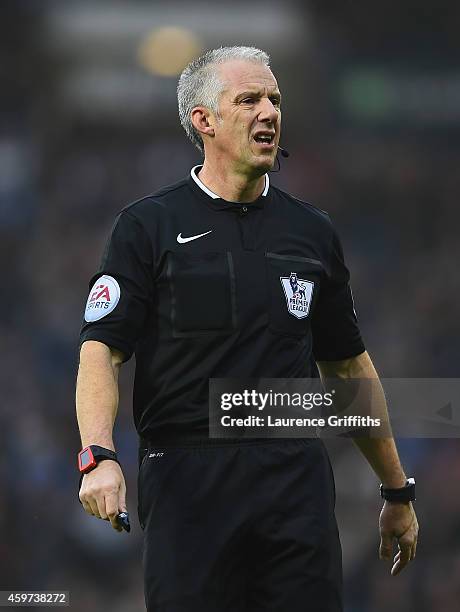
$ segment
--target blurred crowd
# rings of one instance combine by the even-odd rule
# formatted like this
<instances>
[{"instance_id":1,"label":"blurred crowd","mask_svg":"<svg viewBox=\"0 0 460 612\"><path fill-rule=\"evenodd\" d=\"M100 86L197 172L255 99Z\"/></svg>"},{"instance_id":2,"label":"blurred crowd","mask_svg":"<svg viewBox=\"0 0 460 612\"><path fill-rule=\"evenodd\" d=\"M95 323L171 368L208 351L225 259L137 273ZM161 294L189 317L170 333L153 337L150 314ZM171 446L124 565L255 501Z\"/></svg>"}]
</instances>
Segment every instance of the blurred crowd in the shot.
<instances>
[{"instance_id":1,"label":"blurred crowd","mask_svg":"<svg viewBox=\"0 0 460 612\"><path fill-rule=\"evenodd\" d=\"M134 361L123 368L121 402L115 438L128 483L128 505L134 526L131 534L113 532L107 524L85 515L77 499L76 453L79 448L73 400L77 358L78 334L90 278L95 270L115 214L127 203L185 176L200 157L181 131L173 108L168 126L152 123L133 128L65 122L43 98L37 75L30 72L29 86L12 77L0 118L0 235L3 292L0 304L0 332L2 343L0 434L0 555L2 562L0 589L70 589L72 610L135 612L143 609L140 530L136 518L136 438L131 419L130 393ZM290 159L281 159L281 172L271 174L272 183L330 212L342 239L364 341L382 377L455 377L458 372L458 341L460 334L458 303L460 144L449 132L425 135L400 129L376 132L325 119L314 124L298 116L295 128L288 128ZM418 558L398 579L378 561L378 482L348 441L329 441L336 473L338 515L343 543L347 612L420 612L455 612L460 600L460 456L458 440L399 440L405 470L419 480L417 510L421 527ZM23 58L32 56L32 49L15 51L11 42L9 68L22 77L29 74Z\"/></svg>"}]
</instances>

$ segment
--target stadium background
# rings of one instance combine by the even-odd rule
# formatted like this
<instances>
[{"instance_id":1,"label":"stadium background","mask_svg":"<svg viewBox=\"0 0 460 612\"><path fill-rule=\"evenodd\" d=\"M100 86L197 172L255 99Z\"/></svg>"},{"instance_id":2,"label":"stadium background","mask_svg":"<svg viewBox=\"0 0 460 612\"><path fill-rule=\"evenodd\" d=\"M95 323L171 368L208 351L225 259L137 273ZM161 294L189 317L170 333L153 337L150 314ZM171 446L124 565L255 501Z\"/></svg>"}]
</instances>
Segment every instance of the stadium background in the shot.
<instances>
[{"instance_id":1,"label":"stadium background","mask_svg":"<svg viewBox=\"0 0 460 612\"><path fill-rule=\"evenodd\" d=\"M73 610L135 612L143 609L139 529L136 517L136 439L131 422L129 389L133 366L124 367L116 441L125 469L134 528L130 535L114 533L107 524L85 515L77 501L75 455L79 447L73 404L77 338L87 287L115 214L127 203L185 175L200 156L182 132L177 118L175 96L177 74L191 57L204 49L223 44L253 44L268 51L284 97L282 142L292 154L271 181L331 212L343 240L364 339L382 377L454 377L458 375L458 301L460 154L460 5L455 1L419 2L310 1L194 3L190 2L17 0L2 3L0 34L2 94L0 104L0 233L2 277L1 326L2 347L0 433L0 589L70 589ZM458 440L404 440L398 445L408 473L417 475L421 534L417 560L398 579L389 578L389 567L377 561L377 520L380 507L376 478L349 442L330 444L336 471L338 516L343 541L347 612L454 612L460 600L460 457Z\"/></svg>"}]
</instances>

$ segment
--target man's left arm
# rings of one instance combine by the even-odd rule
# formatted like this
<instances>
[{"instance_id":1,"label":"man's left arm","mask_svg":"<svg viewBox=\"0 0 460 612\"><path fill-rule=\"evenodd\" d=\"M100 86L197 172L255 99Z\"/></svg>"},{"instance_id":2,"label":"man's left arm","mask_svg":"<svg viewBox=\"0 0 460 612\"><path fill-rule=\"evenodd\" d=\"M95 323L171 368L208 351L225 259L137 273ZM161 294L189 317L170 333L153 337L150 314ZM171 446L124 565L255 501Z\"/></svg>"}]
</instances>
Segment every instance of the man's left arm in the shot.
<instances>
[{"instance_id":1,"label":"man's left arm","mask_svg":"<svg viewBox=\"0 0 460 612\"><path fill-rule=\"evenodd\" d=\"M418 533L418 522L411 502L406 503L385 501L381 512L379 525L381 538L379 551L381 560L391 560L393 549L393 540L397 540L399 550L394 559L391 574L396 575L415 557ZM372 404L371 409L373 417L380 418L382 423L389 423L389 418L384 393L376 371L366 351L354 357L339 361L317 361L321 377L324 381L335 378L346 379L375 379L372 388ZM355 437L353 441L367 460L385 488L397 489L405 486L407 479L401 464L393 437Z\"/></svg>"}]
</instances>

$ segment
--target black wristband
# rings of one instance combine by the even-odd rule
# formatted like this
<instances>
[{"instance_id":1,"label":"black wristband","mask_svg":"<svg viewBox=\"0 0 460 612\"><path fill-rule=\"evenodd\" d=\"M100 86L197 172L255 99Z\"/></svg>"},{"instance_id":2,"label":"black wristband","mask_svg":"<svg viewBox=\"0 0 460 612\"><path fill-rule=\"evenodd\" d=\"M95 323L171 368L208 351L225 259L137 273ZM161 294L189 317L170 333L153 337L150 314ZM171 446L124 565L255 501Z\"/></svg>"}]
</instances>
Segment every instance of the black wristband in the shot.
<instances>
[{"instance_id":1,"label":"black wristband","mask_svg":"<svg viewBox=\"0 0 460 612\"><path fill-rule=\"evenodd\" d=\"M415 478L410 478L406 480L406 485L403 487L395 489L387 488L383 487L383 484L380 485L380 493L381 497L387 501L391 502L408 503L416 500L415 491Z\"/></svg>"}]
</instances>

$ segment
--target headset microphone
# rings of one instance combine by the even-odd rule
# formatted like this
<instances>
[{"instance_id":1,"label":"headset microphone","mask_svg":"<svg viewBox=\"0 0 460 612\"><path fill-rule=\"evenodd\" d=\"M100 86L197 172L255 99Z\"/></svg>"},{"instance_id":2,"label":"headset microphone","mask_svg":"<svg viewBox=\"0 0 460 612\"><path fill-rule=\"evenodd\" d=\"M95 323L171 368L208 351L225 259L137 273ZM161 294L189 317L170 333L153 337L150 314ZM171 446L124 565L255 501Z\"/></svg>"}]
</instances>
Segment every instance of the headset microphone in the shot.
<instances>
[{"instance_id":1,"label":"headset microphone","mask_svg":"<svg viewBox=\"0 0 460 612\"><path fill-rule=\"evenodd\" d=\"M290 156L289 152L278 145L278 147L277 147L281 153L281 154L284 158L288 158ZM274 172L279 172L280 168L281 170L280 161L278 156L278 152L276 155L276 160L277 166L278 166L276 170L271 170L268 172L276 173Z\"/></svg>"},{"instance_id":2,"label":"headset microphone","mask_svg":"<svg viewBox=\"0 0 460 612\"><path fill-rule=\"evenodd\" d=\"M289 152L285 149L278 145L278 149L281 151L281 155L285 158L288 158L290 156Z\"/></svg>"}]
</instances>

